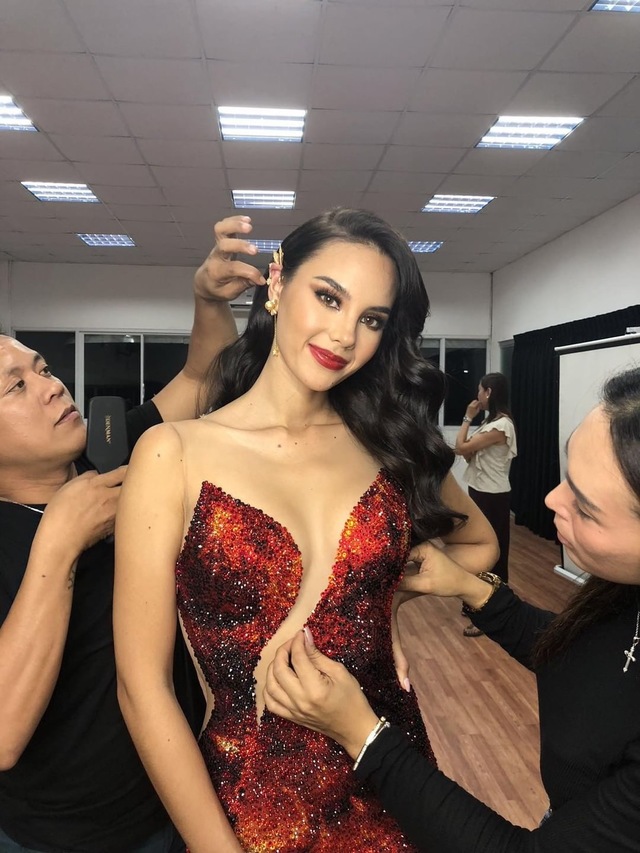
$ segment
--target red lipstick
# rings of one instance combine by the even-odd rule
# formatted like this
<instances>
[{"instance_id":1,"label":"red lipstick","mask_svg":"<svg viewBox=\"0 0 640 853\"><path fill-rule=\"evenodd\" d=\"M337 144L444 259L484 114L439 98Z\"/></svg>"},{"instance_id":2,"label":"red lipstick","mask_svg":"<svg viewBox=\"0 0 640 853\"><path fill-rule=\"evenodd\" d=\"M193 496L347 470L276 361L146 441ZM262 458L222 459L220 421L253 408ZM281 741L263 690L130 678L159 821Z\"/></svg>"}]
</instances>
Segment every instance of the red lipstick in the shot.
<instances>
[{"instance_id":1,"label":"red lipstick","mask_svg":"<svg viewBox=\"0 0 640 853\"><path fill-rule=\"evenodd\" d=\"M317 362L322 366L328 369L336 371L343 369L348 363L345 359L329 351L311 344L309 346L311 353Z\"/></svg>"}]
</instances>

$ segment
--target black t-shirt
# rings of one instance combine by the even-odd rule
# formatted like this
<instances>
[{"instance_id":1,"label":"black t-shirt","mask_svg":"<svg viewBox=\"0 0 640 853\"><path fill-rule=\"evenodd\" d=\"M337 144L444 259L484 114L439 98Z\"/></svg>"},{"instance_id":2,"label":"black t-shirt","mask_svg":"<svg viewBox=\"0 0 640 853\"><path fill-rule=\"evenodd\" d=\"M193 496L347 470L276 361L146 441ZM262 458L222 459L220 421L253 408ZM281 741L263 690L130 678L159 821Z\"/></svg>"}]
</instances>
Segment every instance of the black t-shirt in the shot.
<instances>
[{"instance_id":1,"label":"black t-shirt","mask_svg":"<svg viewBox=\"0 0 640 853\"><path fill-rule=\"evenodd\" d=\"M78 563L69 627L58 681L44 715L17 764L11 769L0 773L0 828L24 846L51 853L127 853L164 826L168 819L143 768L127 730L118 705L112 627L112 605L114 558L113 543L102 541L81 555ZM22 581L32 542L42 515L18 505L0 501L0 624L6 618ZM193 729L197 731L205 708L191 661L178 631L174 664L175 689ZM145 429L162 421L156 407L151 401L127 414L130 449ZM76 463L79 473L92 467L83 457Z\"/></svg>"}]
</instances>

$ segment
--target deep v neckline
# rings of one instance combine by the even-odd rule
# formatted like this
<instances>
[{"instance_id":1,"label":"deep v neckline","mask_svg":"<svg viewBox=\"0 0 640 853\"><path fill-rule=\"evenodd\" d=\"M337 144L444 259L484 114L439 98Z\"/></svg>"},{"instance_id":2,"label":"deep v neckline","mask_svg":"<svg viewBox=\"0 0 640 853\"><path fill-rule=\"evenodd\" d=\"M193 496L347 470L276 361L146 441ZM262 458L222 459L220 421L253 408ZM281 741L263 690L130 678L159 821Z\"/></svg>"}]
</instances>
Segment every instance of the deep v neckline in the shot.
<instances>
[{"instance_id":1,"label":"deep v neckline","mask_svg":"<svg viewBox=\"0 0 640 853\"><path fill-rule=\"evenodd\" d=\"M210 480L203 480L193 516L189 526L191 526L201 500L205 487L212 489L239 506L247 508L255 512L272 524L283 534L295 552L300 562L301 578L304 574L305 568L302 559L302 552L295 539L286 525L264 510L235 496ZM378 486L385 475L385 469L381 467L372 481L355 503L345 519L334 551L334 555L329 574L327 584L311 613L309 619L313 614L322 600L333 579L335 568L338 562L344 540L351 521L354 515L363 503Z\"/></svg>"}]
</instances>

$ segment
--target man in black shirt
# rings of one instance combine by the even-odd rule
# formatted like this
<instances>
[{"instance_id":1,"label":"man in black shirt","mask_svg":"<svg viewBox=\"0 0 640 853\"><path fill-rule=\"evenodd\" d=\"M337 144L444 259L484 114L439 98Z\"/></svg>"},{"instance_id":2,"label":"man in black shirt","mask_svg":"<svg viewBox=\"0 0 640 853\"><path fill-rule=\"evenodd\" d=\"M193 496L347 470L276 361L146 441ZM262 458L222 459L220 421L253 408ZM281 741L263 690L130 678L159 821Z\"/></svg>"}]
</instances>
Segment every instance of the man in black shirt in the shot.
<instances>
[{"instance_id":1,"label":"man in black shirt","mask_svg":"<svg viewBox=\"0 0 640 853\"><path fill-rule=\"evenodd\" d=\"M114 553L109 539L125 467L99 476L83 456L87 430L66 388L54 377L43 358L8 336L0 336L0 853L24 850L58 853L167 853L185 849L173 830L137 756L118 708L111 620ZM217 350L236 335L228 302L249 286L265 282L255 268L234 260L234 252L256 253L243 238L252 230L248 217L232 217L216 225L216 245L194 278L195 315L187 361L182 371L151 401L127 413L129 449L146 428L162 421L184 419L195 416L199 384ZM174 687L195 730L202 720L201 694L183 641L175 646Z\"/></svg>"}]
</instances>

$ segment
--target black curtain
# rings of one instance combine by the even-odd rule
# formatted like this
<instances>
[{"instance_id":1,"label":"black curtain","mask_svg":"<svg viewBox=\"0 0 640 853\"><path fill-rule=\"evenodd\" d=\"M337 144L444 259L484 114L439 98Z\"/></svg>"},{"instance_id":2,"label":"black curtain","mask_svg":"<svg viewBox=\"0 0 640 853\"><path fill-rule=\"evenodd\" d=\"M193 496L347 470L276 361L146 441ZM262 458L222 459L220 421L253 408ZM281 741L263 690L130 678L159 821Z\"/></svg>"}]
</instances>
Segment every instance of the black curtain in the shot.
<instances>
[{"instance_id":1,"label":"black curtain","mask_svg":"<svg viewBox=\"0 0 640 853\"><path fill-rule=\"evenodd\" d=\"M517 431L518 455L513 464L511 473L512 491L512 507L516 523L524 525L537 534L548 539L555 539L554 515L544 506L544 497L560 481L558 434L558 359L554 347L624 335L627 327L640 325L640 304L621 310L525 333L514 336L514 343L511 384L512 408Z\"/></svg>"}]
</instances>

